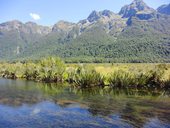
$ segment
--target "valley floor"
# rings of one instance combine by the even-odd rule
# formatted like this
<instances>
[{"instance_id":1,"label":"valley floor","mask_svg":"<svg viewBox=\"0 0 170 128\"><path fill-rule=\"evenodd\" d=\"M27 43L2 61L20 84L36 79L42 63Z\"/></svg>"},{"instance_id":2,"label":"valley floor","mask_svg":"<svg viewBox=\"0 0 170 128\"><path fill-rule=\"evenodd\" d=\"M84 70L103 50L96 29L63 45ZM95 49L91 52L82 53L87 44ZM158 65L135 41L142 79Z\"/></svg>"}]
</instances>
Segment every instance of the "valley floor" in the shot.
<instances>
[{"instance_id":1,"label":"valley floor","mask_svg":"<svg viewBox=\"0 0 170 128\"><path fill-rule=\"evenodd\" d=\"M71 64L66 64L67 66L67 68L74 67L78 67L82 65L86 66L90 66L92 67L98 72L104 75L108 75L120 70L127 71L135 73L140 72L146 72L150 70L154 70L158 69L156 67L164 68L165 70L163 75L163 79L167 80L170 79L170 63L82 63L84 64L80 63L81 64L69 63ZM160 68L159 70L161 70Z\"/></svg>"},{"instance_id":2,"label":"valley floor","mask_svg":"<svg viewBox=\"0 0 170 128\"><path fill-rule=\"evenodd\" d=\"M78 64L66 64L59 58L50 57L36 62L27 62L23 63L19 62L15 63L0 63L0 76L5 78L16 79L20 78L21 79L31 80L39 82L56 83L62 83L66 82L76 87L81 88L89 88L93 87L112 88L126 89L149 90L155 90L153 91L163 90L167 91L170 90L170 64L145 64L147 63L139 64L133 64L127 63L129 64L121 63L105 63L107 64L101 63L97 64L93 63L85 64L80 63Z\"/></svg>"}]
</instances>

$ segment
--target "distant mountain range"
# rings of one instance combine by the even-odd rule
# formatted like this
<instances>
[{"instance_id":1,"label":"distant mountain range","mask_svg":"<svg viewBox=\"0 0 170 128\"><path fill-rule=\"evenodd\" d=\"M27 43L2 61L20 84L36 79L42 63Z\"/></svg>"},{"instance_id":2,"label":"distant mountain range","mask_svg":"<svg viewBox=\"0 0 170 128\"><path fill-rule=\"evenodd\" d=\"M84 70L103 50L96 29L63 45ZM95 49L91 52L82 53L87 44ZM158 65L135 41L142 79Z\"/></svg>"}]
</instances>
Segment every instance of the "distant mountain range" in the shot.
<instances>
[{"instance_id":1,"label":"distant mountain range","mask_svg":"<svg viewBox=\"0 0 170 128\"><path fill-rule=\"evenodd\" d=\"M77 23L72 23L65 21L60 21L51 27L44 26L38 25L32 22L23 23L16 20L3 23L0 24L0 60L21 60L38 59L42 57L49 56L58 56L63 58L68 62L170 62L170 5L162 5L156 10L148 6L141 0L134 0L130 5L126 5L122 7L119 13L117 14L109 10L104 10L99 12L93 11L86 19L82 20Z\"/></svg>"}]
</instances>

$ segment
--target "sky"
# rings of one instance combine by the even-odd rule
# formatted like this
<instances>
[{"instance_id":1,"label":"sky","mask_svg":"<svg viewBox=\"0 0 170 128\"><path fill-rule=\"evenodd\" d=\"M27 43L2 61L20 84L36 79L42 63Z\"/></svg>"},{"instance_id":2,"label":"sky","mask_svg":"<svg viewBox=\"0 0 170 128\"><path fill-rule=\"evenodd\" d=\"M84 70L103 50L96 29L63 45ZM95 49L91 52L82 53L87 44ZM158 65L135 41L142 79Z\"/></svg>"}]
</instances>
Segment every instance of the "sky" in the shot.
<instances>
[{"instance_id":1,"label":"sky","mask_svg":"<svg viewBox=\"0 0 170 128\"><path fill-rule=\"evenodd\" d=\"M110 10L116 13L120 11L121 7L132 2L132 0L0 0L0 23L13 20L18 20L24 22L24 23L30 21L38 23L38 24L50 26L54 24L60 20L63 20L71 22L77 22L80 20L87 18L90 13L94 10L99 11L106 10L104 9ZM161 5L170 3L170 0L144 0L144 2L148 4L151 7L155 9Z\"/></svg>"}]
</instances>

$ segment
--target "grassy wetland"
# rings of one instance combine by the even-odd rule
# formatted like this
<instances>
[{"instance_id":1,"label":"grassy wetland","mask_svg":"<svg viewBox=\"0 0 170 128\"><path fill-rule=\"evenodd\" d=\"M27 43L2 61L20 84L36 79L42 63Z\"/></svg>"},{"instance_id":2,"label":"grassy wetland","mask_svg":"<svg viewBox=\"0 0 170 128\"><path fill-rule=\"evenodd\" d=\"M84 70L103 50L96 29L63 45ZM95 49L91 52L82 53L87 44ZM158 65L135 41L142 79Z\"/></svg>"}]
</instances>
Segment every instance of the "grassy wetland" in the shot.
<instances>
[{"instance_id":1,"label":"grassy wetland","mask_svg":"<svg viewBox=\"0 0 170 128\"><path fill-rule=\"evenodd\" d=\"M96 127L100 128L104 127L113 128L121 127L132 128L146 127L150 128L155 127L161 127L166 128L170 127L169 109L170 105L170 64L93 64L95 63L87 64L72 64L64 63L60 58L51 57L33 62L0 63L0 118L1 116L0 127L17 128L22 126L27 127L67 127L74 128L78 127L87 128Z\"/></svg>"},{"instance_id":2,"label":"grassy wetland","mask_svg":"<svg viewBox=\"0 0 170 128\"><path fill-rule=\"evenodd\" d=\"M22 62L8 63L0 63L0 76L4 78L13 79L22 79L48 83L69 83L69 85L79 88L85 88L100 87L104 89L108 88L119 89L130 89L141 90L164 91L169 91L170 87L170 64L108 64L110 63L104 64L95 64L91 63L87 64L65 64L60 58L50 57L34 62L28 62L20 63Z\"/></svg>"}]
</instances>

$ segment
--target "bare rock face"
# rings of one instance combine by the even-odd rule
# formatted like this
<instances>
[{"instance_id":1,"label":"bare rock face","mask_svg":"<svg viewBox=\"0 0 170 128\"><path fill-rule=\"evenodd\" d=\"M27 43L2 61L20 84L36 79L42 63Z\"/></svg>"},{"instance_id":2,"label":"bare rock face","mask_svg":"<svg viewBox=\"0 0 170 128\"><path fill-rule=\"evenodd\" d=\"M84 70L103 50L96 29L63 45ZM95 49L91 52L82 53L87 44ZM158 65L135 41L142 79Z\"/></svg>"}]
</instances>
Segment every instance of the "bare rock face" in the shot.
<instances>
[{"instance_id":1,"label":"bare rock face","mask_svg":"<svg viewBox=\"0 0 170 128\"><path fill-rule=\"evenodd\" d=\"M152 13L156 11L148 6L147 5L147 4L142 1L144 0L134 0L130 5L126 5L123 7L122 8L119 13L121 15L122 15L123 18L128 18L137 14L138 13Z\"/></svg>"},{"instance_id":2,"label":"bare rock face","mask_svg":"<svg viewBox=\"0 0 170 128\"><path fill-rule=\"evenodd\" d=\"M114 13L109 10L104 10L99 13L104 16L111 17L113 14Z\"/></svg>"},{"instance_id":3,"label":"bare rock face","mask_svg":"<svg viewBox=\"0 0 170 128\"><path fill-rule=\"evenodd\" d=\"M147 20L151 19L155 17L155 14L154 13L148 14L150 13L138 13L137 15L136 13L136 17L140 20Z\"/></svg>"},{"instance_id":4,"label":"bare rock face","mask_svg":"<svg viewBox=\"0 0 170 128\"><path fill-rule=\"evenodd\" d=\"M34 33L37 34L35 33L39 34L46 35L51 32L51 28L46 26L37 25L36 23L32 22L29 22L25 23L25 25L26 31L27 29L29 33Z\"/></svg>"},{"instance_id":5,"label":"bare rock face","mask_svg":"<svg viewBox=\"0 0 170 128\"><path fill-rule=\"evenodd\" d=\"M76 25L73 23L69 22L61 20L62 21L60 21L53 26L52 31L55 32L59 32L63 31L64 32L68 32L72 30L72 28Z\"/></svg>"},{"instance_id":6,"label":"bare rock face","mask_svg":"<svg viewBox=\"0 0 170 128\"><path fill-rule=\"evenodd\" d=\"M19 21L16 20L12 20L14 21L11 21L0 24L0 29L1 33L3 31L7 32L14 31L20 32L28 34L36 34L45 35L49 33L50 31L51 33L51 31L50 27L49 27L38 25L37 24L33 22L29 22L25 23L25 24Z\"/></svg>"},{"instance_id":7,"label":"bare rock face","mask_svg":"<svg viewBox=\"0 0 170 128\"><path fill-rule=\"evenodd\" d=\"M0 30L6 31L17 30L21 28L23 27L21 26L25 25L21 22L16 20L12 20L14 21L11 21L0 24Z\"/></svg>"},{"instance_id":8,"label":"bare rock face","mask_svg":"<svg viewBox=\"0 0 170 128\"><path fill-rule=\"evenodd\" d=\"M170 15L170 4L168 5L164 5L160 6L157 10L158 12L163 14Z\"/></svg>"},{"instance_id":9,"label":"bare rock face","mask_svg":"<svg viewBox=\"0 0 170 128\"><path fill-rule=\"evenodd\" d=\"M93 22L98 20L99 19L101 15L100 16L99 12L95 11L91 11L93 12L88 16L87 20L90 22Z\"/></svg>"},{"instance_id":10,"label":"bare rock face","mask_svg":"<svg viewBox=\"0 0 170 128\"><path fill-rule=\"evenodd\" d=\"M80 27L80 32L86 31L90 31L90 30L94 29L94 27L100 28L107 33L109 33L109 34L114 36L116 33L116 35L120 33L126 25L126 19L121 18L121 16L112 12L113 11L108 10L104 10L102 11L98 11L100 12L95 11L91 11L93 12L87 17L89 18L82 20L78 23L79 29Z\"/></svg>"}]
</instances>

